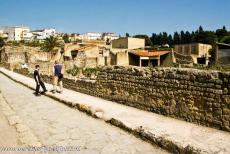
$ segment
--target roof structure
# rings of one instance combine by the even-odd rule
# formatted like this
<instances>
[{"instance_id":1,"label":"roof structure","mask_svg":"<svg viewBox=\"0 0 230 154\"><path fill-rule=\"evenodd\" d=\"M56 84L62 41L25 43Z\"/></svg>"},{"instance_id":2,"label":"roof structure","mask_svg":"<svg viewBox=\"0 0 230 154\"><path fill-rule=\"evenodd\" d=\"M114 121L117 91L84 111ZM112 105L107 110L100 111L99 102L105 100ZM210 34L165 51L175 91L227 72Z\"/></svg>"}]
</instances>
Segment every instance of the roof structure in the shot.
<instances>
[{"instance_id":1,"label":"roof structure","mask_svg":"<svg viewBox=\"0 0 230 154\"><path fill-rule=\"evenodd\" d=\"M194 43L189 43L179 44L175 44L175 46L179 46L190 45L195 45L199 44L208 45L212 45L210 44L202 43L196 42L192 42Z\"/></svg>"},{"instance_id":2,"label":"roof structure","mask_svg":"<svg viewBox=\"0 0 230 154\"><path fill-rule=\"evenodd\" d=\"M38 30L34 30L30 32L43 32L44 30L45 29L40 29Z\"/></svg>"},{"instance_id":3,"label":"roof structure","mask_svg":"<svg viewBox=\"0 0 230 154\"><path fill-rule=\"evenodd\" d=\"M172 51L149 51L151 52L144 50L137 50L135 51L130 51L129 53L142 57L150 57L161 56L169 53Z\"/></svg>"},{"instance_id":4,"label":"roof structure","mask_svg":"<svg viewBox=\"0 0 230 154\"><path fill-rule=\"evenodd\" d=\"M217 45L226 47L230 47L230 44L220 43L216 43Z\"/></svg>"}]
</instances>

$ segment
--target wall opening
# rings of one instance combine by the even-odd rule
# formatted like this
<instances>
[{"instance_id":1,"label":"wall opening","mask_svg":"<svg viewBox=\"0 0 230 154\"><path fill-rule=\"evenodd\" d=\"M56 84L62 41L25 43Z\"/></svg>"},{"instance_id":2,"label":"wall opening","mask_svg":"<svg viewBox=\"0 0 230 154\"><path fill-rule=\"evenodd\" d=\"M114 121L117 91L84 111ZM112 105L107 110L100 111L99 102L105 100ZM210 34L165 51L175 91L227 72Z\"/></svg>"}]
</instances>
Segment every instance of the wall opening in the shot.
<instances>
[{"instance_id":1,"label":"wall opening","mask_svg":"<svg viewBox=\"0 0 230 154\"><path fill-rule=\"evenodd\" d=\"M78 51L79 50L73 50L72 52L71 50L71 55L72 59L75 59L77 57Z\"/></svg>"},{"instance_id":2,"label":"wall opening","mask_svg":"<svg viewBox=\"0 0 230 154\"><path fill-rule=\"evenodd\" d=\"M206 59L204 58L197 58L197 63L200 64L206 64Z\"/></svg>"}]
</instances>

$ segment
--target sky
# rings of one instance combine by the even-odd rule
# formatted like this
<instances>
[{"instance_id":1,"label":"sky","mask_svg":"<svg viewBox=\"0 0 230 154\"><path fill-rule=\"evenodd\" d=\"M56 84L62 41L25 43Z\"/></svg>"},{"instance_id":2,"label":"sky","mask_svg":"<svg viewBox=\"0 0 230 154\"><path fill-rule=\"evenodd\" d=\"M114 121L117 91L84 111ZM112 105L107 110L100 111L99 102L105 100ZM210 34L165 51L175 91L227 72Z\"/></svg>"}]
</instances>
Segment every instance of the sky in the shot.
<instances>
[{"instance_id":1,"label":"sky","mask_svg":"<svg viewBox=\"0 0 230 154\"><path fill-rule=\"evenodd\" d=\"M0 26L17 26L22 25L31 27L32 30L43 28L55 28L60 32L76 33L95 32L114 32L121 35L125 35L125 33L129 33L130 35L141 34L151 35L153 33L158 33L164 31L172 34L173 32L182 30L187 31L197 30L200 25L206 30L215 30L218 28L222 28L224 24L230 31L230 0L0 0Z\"/></svg>"}]
</instances>

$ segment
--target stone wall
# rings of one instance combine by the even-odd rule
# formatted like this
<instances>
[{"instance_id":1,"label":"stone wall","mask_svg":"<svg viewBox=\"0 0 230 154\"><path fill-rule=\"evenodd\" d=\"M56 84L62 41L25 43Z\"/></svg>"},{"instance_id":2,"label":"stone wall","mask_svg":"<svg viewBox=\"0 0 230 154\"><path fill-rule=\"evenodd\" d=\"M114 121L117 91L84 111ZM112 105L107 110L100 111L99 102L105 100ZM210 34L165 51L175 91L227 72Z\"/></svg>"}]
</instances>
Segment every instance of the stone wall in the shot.
<instances>
[{"instance_id":1,"label":"stone wall","mask_svg":"<svg viewBox=\"0 0 230 154\"><path fill-rule=\"evenodd\" d=\"M97 79L97 92L98 96L119 102L128 105L145 110L150 111L168 116L177 118L203 125L230 131L229 122L230 124L230 73L212 72L190 69L180 69L162 68L156 69L123 68L119 69L106 69L100 72Z\"/></svg>"},{"instance_id":2,"label":"stone wall","mask_svg":"<svg viewBox=\"0 0 230 154\"><path fill-rule=\"evenodd\" d=\"M26 52L17 52L13 53L8 53L5 57L6 61L4 62L9 63L19 63L20 64L27 63Z\"/></svg>"},{"instance_id":3,"label":"stone wall","mask_svg":"<svg viewBox=\"0 0 230 154\"><path fill-rule=\"evenodd\" d=\"M4 46L0 51L0 62L5 63L15 63L19 64L30 63L35 63L39 61L43 61L44 62L49 61L51 60L51 56L50 53L46 52L43 52L39 49L41 48L36 47L20 46L15 47L11 46Z\"/></svg>"},{"instance_id":4,"label":"stone wall","mask_svg":"<svg viewBox=\"0 0 230 154\"><path fill-rule=\"evenodd\" d=\"M153 69L149 68L127 67L121 67L116 66L104 68L98 74L96 82L90 82L82 80L78 80L64 79L64 83L65 87L84 93L100 97L144 110L195 123L202 125L221 129L226 131L230 131L230 73L213 72L200 70L191 69L159 68Z\"/></svg>"},{"instance_id":5,"label":"stone wall","mask_svg":"<svg viewBox=\"0 0 230 154\"><path fill-rule=\"evenodd\" d=\"M128 51L124 51L126 52L117 52L116 59L116 65L123 66L128 66L129 64L129 62Z\"/></svg>"},{"instance_id":6,"label":"stone wall","mask_svg":"<svg viewBox=\"0 0 230 154\"><path fill-rule=\"evenodd\" d=\"M52 75L53 73L53 69L54 63L48 62L36 62L34 63L30 63L28 64L29 72L31 72L31 74L34 70L36 65L39 65L40 67L41 73L47 75Z\"/></svg>"}]
</instances>

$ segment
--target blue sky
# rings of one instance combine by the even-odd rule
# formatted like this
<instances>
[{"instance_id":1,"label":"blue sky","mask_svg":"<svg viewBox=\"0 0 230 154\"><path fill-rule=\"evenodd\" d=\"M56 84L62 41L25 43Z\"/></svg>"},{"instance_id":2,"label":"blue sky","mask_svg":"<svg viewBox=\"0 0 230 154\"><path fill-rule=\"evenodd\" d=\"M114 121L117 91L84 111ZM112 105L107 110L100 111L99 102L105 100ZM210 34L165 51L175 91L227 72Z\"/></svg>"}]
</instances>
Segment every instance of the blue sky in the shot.
<instances>
[{"instance_id":1,"label":"blue sky","mask_svg":"<svg viewBox=\"0 0 230 154\"><path fill-rule=\"evenodd\" d=\"M220 28L224 25L230 30L230 0L0 0L0 26L11 25L11 26L22 25L29 26L33 29L51 27L55 27L58 31L65 32L76 32L80 33L89 32L114 32L123 35L127 32L131 34L145 34L158 33L164 31L171 33L182 30L196 30L201 24L205 30L213 30Z\"/></svg>"}]
</instances>

